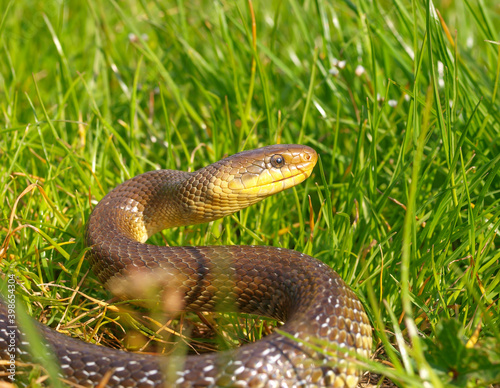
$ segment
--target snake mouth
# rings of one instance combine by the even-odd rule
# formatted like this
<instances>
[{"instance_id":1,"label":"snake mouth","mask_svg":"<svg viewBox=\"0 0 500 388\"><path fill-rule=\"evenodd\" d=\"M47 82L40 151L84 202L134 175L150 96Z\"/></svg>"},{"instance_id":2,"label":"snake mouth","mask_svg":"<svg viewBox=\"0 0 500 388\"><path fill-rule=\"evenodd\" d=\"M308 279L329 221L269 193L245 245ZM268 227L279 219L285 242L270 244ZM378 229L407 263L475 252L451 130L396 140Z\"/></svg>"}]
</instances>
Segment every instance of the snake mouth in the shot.
<instances>
[{"instance_id":1,"label":"snake mouth","mask_svg":"<svg viewBox=\"0 0 500 388\"><path fill-rule=\"evenodd\" d=\"M292 176L282 178L282 179L255 187L255 190L257 190L257 195L260 197L265 197L287 189L299 184L309 177L312 172L312 167L310 170L304 171Z\"/></svg>"},{"instance_id":2,"label":"snake mouth","mask_svg":"<svg viewBox=\"0 0 500 388\"><path fill-rule=\"evenodd\" d=\"M253 196L257 198L261 199L292 187L301 183L310 176L317 161L317 157L312 160L295 164L283 171L279 169L267 170L258 175L252 174L244 174L238 179L236 184L229 185L234 194Z\"/></svg>"}]
</instances>

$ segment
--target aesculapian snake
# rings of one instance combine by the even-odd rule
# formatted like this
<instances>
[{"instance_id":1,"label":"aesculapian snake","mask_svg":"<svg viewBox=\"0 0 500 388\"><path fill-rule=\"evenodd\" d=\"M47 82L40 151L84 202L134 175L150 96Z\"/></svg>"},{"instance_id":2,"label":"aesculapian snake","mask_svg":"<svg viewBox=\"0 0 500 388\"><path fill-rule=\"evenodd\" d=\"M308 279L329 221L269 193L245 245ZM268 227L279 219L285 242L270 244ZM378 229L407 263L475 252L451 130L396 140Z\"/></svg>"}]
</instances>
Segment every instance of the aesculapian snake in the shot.
<instances>
[{"instance_id":1,"label":"aesculapian snake","mask_svg":"<svg viewBox=\"0 0 500 388\"><path fill-rule=\"evenodd\" d=\"M178 296L182 311L209 311L230 309L273 318L286 323L275 332L256 342L231 351L188 356L175 360L177 371L167 367L173 360L167 357L130 353L90 344L64 336L42 325L37 326L50 347L54 350L65 378L84 386L94 386L106 379L108 386L139 387L165 386L193 387L355 387L360 375L348 352L356 352L367 357L371 348L371 327L361 304L355 295L331 268L316 259L292 250L261 246L199 246L169 247L144 244L151 235L166 228L212 221L251 205L270 195L296 185L309 177L318 158L314 149L299 145L274 145L239 153L191 173L173 170L157 170L140 175L121 184L104 197L94 209L87 224L86 243L90 248L89 256L94 273L108 288L126 298L136 298L133 283L152 274L151 284L164 285L166 291ZM0 302L0 358L8 357L8 316L6 304ZM25 355L24 334L16 331L18 356Z\"/></svg>"}]
</instances>

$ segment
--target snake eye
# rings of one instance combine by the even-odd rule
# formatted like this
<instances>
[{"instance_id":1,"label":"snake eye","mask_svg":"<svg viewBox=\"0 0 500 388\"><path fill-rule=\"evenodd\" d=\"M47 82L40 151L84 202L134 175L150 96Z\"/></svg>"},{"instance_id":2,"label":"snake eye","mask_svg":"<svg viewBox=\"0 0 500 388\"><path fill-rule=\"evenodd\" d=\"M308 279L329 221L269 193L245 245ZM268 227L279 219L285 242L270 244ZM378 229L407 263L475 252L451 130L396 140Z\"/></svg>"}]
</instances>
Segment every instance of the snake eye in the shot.
<instances>
[{"instance_id":1,"label":"snake eye","mask_svg":"<svg viewBox=\"0 0 500 388\"><path fill-rule=\"evenodd\" d=\"M279 168L285 165L285 161L283 156L279 154L276 154L272 156L270 160L271 163L274 168Z\"/></svg>"}]
</instances>

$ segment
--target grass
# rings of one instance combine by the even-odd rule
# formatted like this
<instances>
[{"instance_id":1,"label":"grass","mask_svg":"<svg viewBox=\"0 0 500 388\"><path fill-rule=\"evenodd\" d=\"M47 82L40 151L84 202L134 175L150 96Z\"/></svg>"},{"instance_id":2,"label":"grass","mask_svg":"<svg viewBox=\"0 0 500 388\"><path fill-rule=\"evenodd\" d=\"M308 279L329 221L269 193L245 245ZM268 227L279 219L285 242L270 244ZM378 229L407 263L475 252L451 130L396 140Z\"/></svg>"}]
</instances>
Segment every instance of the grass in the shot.
<instances>
[{"instance_id":1,"label":"grass","mask_svg":"<svg viewBox=\"0 0 500 388\"><path fill-rule=\"evenodd\" d=\"M150 240L157 244L263 244L293 248L312 255L331 265L361 297L373 325L375 360L365 367L403 387L485 387L500 383L500 252L500 111L498 87L500 75L499 6L493 1L343 1L224 1L206 2L115 1L1 1L0 44L0 239L1 272L18 276L18 298L35 318L84 340L124 346L122 327L129 320L142 332L161 327L144 328L145 318L132 319L125 304L112 299L89 271L82 239L84 225L97 201L121 181L157 167L194 170L238 151L278 142L308 144L320 152L321 160L312 177L296 188L213 224L166 231ZM188 323L180 320L171 331L182 331ZM164 331L158 343L171 341ZM28 380L40 375L32 371Z\"/></svg>"}]
</instances>

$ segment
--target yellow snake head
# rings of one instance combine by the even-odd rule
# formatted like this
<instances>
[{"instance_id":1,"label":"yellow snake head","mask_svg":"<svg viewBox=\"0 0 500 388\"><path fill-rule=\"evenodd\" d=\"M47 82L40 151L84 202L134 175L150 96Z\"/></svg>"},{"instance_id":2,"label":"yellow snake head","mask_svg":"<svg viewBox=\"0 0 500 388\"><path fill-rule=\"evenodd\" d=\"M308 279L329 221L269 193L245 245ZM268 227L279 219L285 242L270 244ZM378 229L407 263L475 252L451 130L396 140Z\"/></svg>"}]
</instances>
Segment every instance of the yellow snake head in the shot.
<instances>
[{"instance_id":1,"label":"yellow snake head","mask_svg":"<svg viewBox=\"0 0 500 388\"><path fill-rule=\"evenodd\" d=\"M195 172L181 191L188 196L187 201L196 214L195 218L203 218L204 222L222 217L249 206L271 195L294 186L300 183L309 177L318 159L317 153L309 146L284 144L282 145L273 145L257 149L242 152L228 157Z\"/></svg>"}]
</instances>

